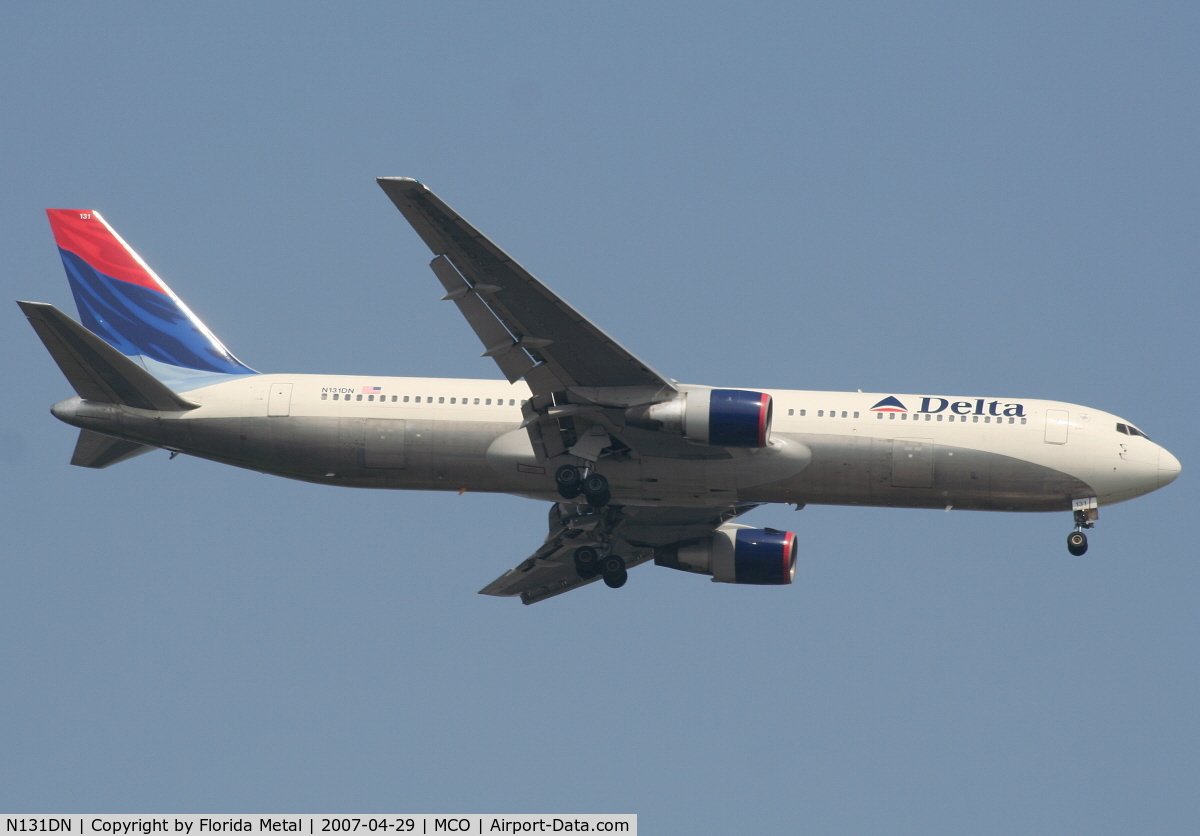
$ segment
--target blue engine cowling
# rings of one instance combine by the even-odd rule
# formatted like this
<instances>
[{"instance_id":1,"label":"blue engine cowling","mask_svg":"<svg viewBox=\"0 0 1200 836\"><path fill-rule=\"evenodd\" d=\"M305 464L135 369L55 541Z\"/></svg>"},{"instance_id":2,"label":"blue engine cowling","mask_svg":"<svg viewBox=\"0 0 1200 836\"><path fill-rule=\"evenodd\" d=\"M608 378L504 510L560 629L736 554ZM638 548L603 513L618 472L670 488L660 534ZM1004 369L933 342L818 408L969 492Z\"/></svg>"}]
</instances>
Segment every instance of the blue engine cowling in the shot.
<instances>
[{"instance_id":1,"label":"blue engine cowling","mask_svg":"<svg viewBox=\"0 0 1200 836\"><path fill-rule=\"evenodd\" d=\"M771 395L743 390L715 389L710 392L709 401L708 443L718 446L763 448L768 445L773 409Z\"/></svg>"},{"instance_id":2,"label":"blue engine cowling","mask_svg":"<svg viewBox=\"0 0 1200 836\"><path fill-rule=\"evenodd\" d=\"M729 583L767 585L791 584L794 578L797 553L797 542L794 533L770 529L758 529L737 525L726 525L718 529L709 537L700 540L658 548L655 553L655 563L661 566L711 576L714 581Z\"/></svg>"},{"instance_id":3,"label":"blue engine cowling","mask_svg":"<svg viewBox=\"0 0 1200 836\"><path fill-rule=\"evenodd\" d=\"M628 409L625 420L631 425L681 435L692 441L715 446L749 448L763 448L769 446L773 407L770 394L743 390L694 387L669 401Z\"/></svg>"}]
</instances>

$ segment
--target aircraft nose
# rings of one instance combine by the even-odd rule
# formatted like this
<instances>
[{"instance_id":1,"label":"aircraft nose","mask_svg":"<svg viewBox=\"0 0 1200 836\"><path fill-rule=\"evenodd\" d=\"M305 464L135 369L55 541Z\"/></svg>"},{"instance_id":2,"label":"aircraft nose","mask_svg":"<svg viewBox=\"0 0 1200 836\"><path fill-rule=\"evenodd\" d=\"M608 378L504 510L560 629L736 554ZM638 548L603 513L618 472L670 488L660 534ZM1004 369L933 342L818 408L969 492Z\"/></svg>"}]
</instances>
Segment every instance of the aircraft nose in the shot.
<instances>
[{"instance_id":1,"label":"aircraft nose","mask_svg":"<svg viewBox=\"0 0 1200 836\"><path fill-rule=\"evenodd\" d=\"M1163 448L1160 448L1159 459L1159 486L1162 487L1174 481L1178 476L1181 471L1181 464L1173 455Z\"/></svg>"}]
</instances>

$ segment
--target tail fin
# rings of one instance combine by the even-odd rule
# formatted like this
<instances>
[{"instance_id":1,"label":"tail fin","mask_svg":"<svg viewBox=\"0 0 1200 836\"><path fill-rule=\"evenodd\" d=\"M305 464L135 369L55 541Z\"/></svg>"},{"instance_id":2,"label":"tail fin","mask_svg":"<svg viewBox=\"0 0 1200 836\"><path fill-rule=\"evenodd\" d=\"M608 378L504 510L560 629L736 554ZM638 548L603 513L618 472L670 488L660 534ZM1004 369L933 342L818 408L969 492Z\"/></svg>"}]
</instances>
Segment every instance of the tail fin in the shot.
<instances>
[{"instance_id":1,"label":"tail fin","mask_svg":"<svg viewBox=\"0 0 1200 836\"><path fill-rule=\"evenodd\" d=\"M54 307L45 303L17 302L78 395L84 399L161 411L181 411L195 409L197 405L182 398L143 368Z\"/></svg>"},{"instance_id":2,"label":"tail fin","mask_svg":"<svg viewBox=\"0 0 1200 836\"><path fill-rule=\"evenodd\" d=\"M83 324L119 352L131 358L163 380L181 384L199 376L256 374L254 370L239 361L95 211L87 210L51 209L47 212Z\"/></svg>"}]
</instances>

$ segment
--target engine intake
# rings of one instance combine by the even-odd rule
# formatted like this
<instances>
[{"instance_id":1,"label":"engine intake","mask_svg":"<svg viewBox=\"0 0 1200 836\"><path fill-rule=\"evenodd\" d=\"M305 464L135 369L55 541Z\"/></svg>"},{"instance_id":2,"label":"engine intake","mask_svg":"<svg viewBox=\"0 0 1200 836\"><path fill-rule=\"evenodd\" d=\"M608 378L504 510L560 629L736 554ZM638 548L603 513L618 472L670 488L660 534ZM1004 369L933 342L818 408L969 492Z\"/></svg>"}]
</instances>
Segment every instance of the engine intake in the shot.
<instances>
[{"instance_id":1,"label":"engine intake","mask_svg":"<svg viewBox=\"0 0 1200 836\"><path fill-rule=\"evenodd\" d=\"M709 537L687 543L658 548L655 552L655 565L711 576L714 581L739 584L780 585L793 583L797 553L797 546L795 534L769 528L757 529L739 525L727 525L719 528Z\"/></svg>"},{"instance_id":2,"label":"engine intake","mask_svg":"<svg viewBox=\"0 0 1200 836\"><path fill-rule=\"evenodd\" d=\"M626 411L626 421L635 426L680 435L691 441L715 446L753 448L763 448L769 445L773 408L770 394L743 390L698 388L686 391L670 401L632 408Z\"/></svg>"}]
</instances>

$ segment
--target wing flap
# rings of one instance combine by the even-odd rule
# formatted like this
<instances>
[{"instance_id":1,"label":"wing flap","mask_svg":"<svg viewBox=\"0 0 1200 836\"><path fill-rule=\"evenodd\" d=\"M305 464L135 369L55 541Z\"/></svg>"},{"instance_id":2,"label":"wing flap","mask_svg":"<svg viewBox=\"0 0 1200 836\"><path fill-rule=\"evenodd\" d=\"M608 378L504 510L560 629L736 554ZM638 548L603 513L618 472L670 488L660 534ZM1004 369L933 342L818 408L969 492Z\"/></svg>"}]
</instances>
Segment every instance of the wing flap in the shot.
<instances>
[{"instance_id":1,"label":"wing flap","mask_svg":"<svg viewBox=\"0 0 1200 836\"><path fill-rule=\"evenodd\" d=\"M655 548L707 536L718 526L755 507L749 503L713 508L608 506L600 511L560 501L551 507L549 517L549 532L543 545L528 558L480 590L480 594L504 597L520 597L524 605L532 604L594 582L600 577L581 578L575 569L574 549L583 545L593 546L606 553L620 555L628 569L654 559Z\"/></svg>"},{"instance_id":2,"label":"wing flap","mask_svg":"<svg viewBox=\"0 0 1200 836\"><path fill-rule=\"evenodd\" d=\"M486 288L486 308L511 335L522 352L527 352L533 363L524 375L535 395L564 390L570 386L605 387L670 386L669 382L567 304L420 183L410 178L380 178L376 181L436 256L444 256L472 288L478 288L475 297ZM506 350L488 356L507 356Z\"/></svg>"},{"instance_id":3,"label":"wing flap","mask_svg":"<svg viewBox=\"0 0 1200 836\"><path fill-rule=\"evenodd\" d=\"M484 354L493 358L510 383L524 377L535 364L533 360L482 299L477 288L473 288L457 271L445 256L441 255L434 259L430 266L447 291L446 299L453 300L462 314L481 341L485 349Z\"/></svg>"}]
</instances>

